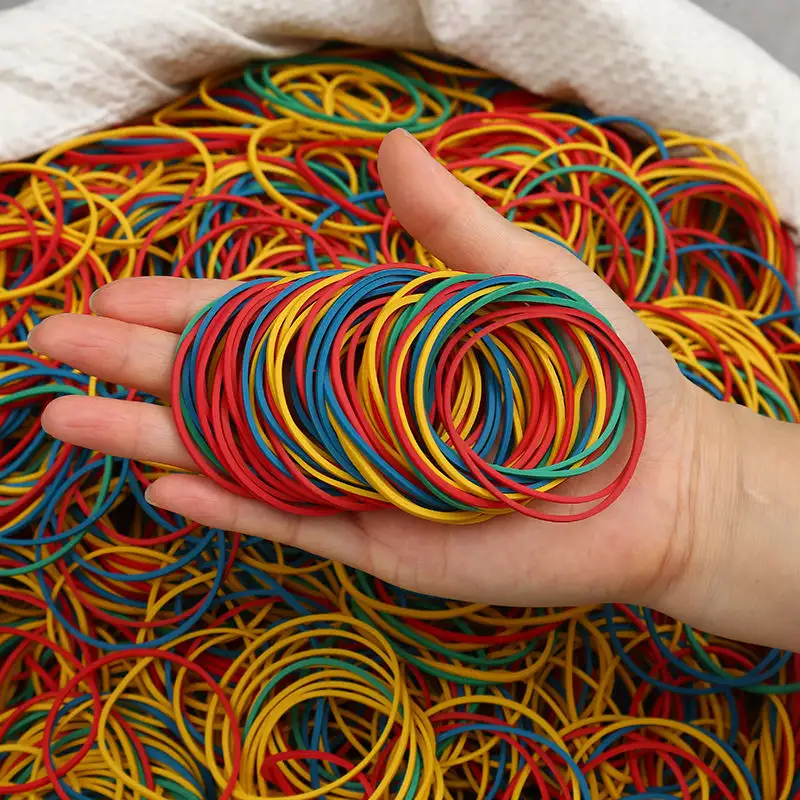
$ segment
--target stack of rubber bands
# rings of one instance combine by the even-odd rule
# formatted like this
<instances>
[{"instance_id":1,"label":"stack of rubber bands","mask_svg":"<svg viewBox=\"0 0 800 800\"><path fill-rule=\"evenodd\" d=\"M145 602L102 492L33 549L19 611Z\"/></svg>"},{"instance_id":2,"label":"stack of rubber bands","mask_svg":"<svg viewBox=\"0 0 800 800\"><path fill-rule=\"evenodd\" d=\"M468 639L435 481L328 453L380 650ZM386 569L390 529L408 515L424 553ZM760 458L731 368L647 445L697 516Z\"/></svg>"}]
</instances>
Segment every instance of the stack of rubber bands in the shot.
<instances>
[{"instance_id":1,"label":"stack of rubber bands","mask_svg":"<svg viewBox=\"0 0 800 800\"><path fill-rule=\"evenodd\" d=\"M394 506L429 521L466 524L514 510L544 521L579 521L609 507L628 485L644 444L645 392L633 359L608 323L586 301L564 287L522 276L479 275L408 264L386 264L352 270L324 270L285 277L275 276L242 282L193 318L180 341L173 370L172 403L177 430L194 462L221 487L291 513L314 515ZM604 488L588 495L553 493L565 481L606 465L623 437L632 410L633 447L622 470ZM529 505L534 501L577 508L563 514Z\"/></svg>"},{"instance_id":2,"label":"stack of rubber bands","mask_svg":"<svg viewBox=\"0 0 800 800\"><path fill-rule=\"evenodd\" d=\"M45 402L66 393L156 400L95 380L29 351L26 335L43 318L65 311L89 313L88 298L103 283L137 274L271 281L303 272L312 282L385 264L416 263L432 276L443 266L400 228L387 206L376 172L376 149L384 132L402 126L495 208L521 227L573 250L619 294L665 342L686 376L720 400L737 402L770 417L796 422L800 414L800 311L795 300L795 251L770 199L737 156L719 144L531 95L469 66L414 54L333 49L207 79L191 94L129 127L86 135L23 163L0 167L0 797L31 798L417 798L512 800L519 798L791 798L799 793L800 657L703 635L648 609L621 605L563 609L502 609L417 595L298 550L198 526L148 505L143 492L164 467L105 456L54 442L38 422ZM341 374L310 384L288 377L280 398L306 430L320 397L348 377L345 360ZM363 494L323 492L315 485L321 505L372 501ZM612 438L623 423L609 412L589 419L589 428L603 422ZM477 401L459 394L448 405L470 419ZM474 452L489 452L479 426L467 436ZM592 389L610 405L615 387L593 382ZM491 412L502 435L510 429L498 406ZM572 433L577 459L589 433ZM492 368L473 366L488 383ZM299 502L287 489L280 502Z\"/></svg>"}]
</instances>

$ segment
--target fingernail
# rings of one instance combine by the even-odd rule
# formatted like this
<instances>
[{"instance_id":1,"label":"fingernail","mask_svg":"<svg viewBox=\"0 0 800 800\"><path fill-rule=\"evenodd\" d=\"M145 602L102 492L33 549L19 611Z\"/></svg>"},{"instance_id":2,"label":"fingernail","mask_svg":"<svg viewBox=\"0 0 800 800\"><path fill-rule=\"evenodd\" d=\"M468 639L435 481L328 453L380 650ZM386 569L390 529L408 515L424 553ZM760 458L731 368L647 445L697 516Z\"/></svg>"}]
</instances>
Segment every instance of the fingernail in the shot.
<instances>
[{"instance_id":1,"label":"fingernail","mask_svg":"<svg viewBox=\"0 0 800 800\"><path fill-rule=\"evenodd\" d=\"M148 486L145 490L144 495L144 499L151 505L158 507L158 504L154 502L151 498L151 490L152 486Z\"/></svg>"},{"instance_id":2,"label":"fingernail","mask_svg":"<svg viewBox=\"0 0 800 800\"><path fill-rule=\"evenodd\" d=\"M95 313L100 313L96 307L98 299L104 290L108 288L111 284L106 283L98 287L90 296L88 304L91 311Z\"/></svg>"},{"instance_id":3,"label":"fingernail","mask_svg":"<svg viewBox=\"0 0 800 800\"><path fill-rule=\"evenodd\" d=\"M427 149L423 143L404 128L398 128L404 135L406 137L412 141L420 148L429 154Z\"/></svg>"},{"instance_id":4,"label":"fingernail","mask_svg":"<svg viewBox=\"0 0 800 800\"><path fill-rule=\"evenodd\" d=\"M33 342L34 336L38 326L33 327L27 335L26 341L28 348L34 353L38 353Z\"/></svg>"}]
</instances>

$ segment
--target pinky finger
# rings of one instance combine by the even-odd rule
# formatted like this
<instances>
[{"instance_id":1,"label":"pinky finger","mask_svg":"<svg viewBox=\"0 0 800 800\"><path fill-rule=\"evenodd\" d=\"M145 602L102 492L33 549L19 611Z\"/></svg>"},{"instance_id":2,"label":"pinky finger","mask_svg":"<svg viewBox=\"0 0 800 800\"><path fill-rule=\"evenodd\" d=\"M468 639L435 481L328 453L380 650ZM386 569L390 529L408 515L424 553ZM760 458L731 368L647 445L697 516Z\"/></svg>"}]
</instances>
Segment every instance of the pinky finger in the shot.
<instances>
[{"instance_id":1,"label":"pinky finger","mask_svg":"<svg viewBox=\"0 0 800 800\"><path fill-rule=\"evenodd\" d=\"M297 547L323 557L344 562L356 567L366 568L365 557L369 550L368 537L351 516L305 517L282 513L254 500L237 496L221 488L211 480L202 476L176 474L163 477L152 483L145 494L149 504L175 513L203 525L275 541L285 545Z\"/></svg>"}]
</instances>

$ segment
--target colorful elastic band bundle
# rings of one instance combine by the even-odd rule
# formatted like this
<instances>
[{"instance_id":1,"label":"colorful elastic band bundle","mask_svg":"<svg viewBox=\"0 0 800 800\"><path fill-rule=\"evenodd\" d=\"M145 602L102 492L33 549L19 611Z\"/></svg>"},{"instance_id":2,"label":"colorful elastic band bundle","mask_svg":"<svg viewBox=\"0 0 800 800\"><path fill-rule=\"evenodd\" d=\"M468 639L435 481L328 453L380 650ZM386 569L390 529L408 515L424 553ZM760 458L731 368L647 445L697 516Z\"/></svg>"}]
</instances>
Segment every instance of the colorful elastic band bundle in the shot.
<instances>
[{"instance_id":1,"label":"colorful elastic band bundle","mask_svg":"<svg viewBox=\"0 0 800 800\"><path fill-rule=\"evenodd\" d=\"M521 228L566 247L588 263L664 342L687 377L715 397L788 422L800 419L800 332L794 248L770 198L735 153L718 143L531 95L477 68L420 54L337 48L205 78L192 92L130 126L78 136L25 163L0 164L0 795L29 800L201 800L275 798L466 800L787 799L800 795L800 657L703 634L651 610L619 604L578 608L497 608L419 595L293 548L199 526L148 505L143 492L166 468L74 448L46 437L39 421L45 402L64 393L160 401L101 382L29 351L26 335L39 321L58 312L89 313L89 296L100 285L135 274L229 279L256 288L243 314L271 295L275 314L286 313L291 294L353 277L349 292L388 264L419 281L448 282L444 267L401 228L389 209L376 173L377 147L384 132L402 126L482 198ZM406 452L432 464L445 453L453 481L480 487L461 514L497 513L517 492L487 497L467 456L491 453L471 403L491 406L507 450L525 452L533 405L525 406L524 385L564 414L561 428L541 430L546 466L564 462L607 434L609 450L623 413L636 418L636 382L620 381L604 324L587 330L566 321L510 323L470 345L460 364L443 350L469 324L444 300L456 295L455 283L435 309L413 304L388 314L370 359L364 356L372 312L334 325L310 297L299 324L248 328L266 358L200 362L193 354L245 335L219 325L224 315L207 312L185 336L186 442L207 422L198 403L216 396L204 382L235 369L220 417L280 457L265 456L275 478L312 469L302 493L286 493L281 502L321 512L339 503L386 503L375 487L354 477L376 452L399 472ZM416 306L419 326L446 320L438 354L421 352L422 335L410 337L395 410L416 423L425 407L452 409L452 428L470 448L460 454L443 418L431 444L421 440L402 451L381 392L391 365L389 338ZM428 509L446 496L427 473L408 468L409 497ZM328 473L287 435L292 423L336 456ZM268 378L267 346L293 353L278 394ZM220 444L213 435L214 451L196 454L210 473L229 481ZM344 360L320 375L308 366L328 362L339 329ZM251 384L265 389L250 419L243 415ZM364 405L332 405L340 378L350 401L364 394ZM370 289L398 297L406 278ZM566 414L569 397L585 399L576 418ZM453 401L440 395L453 365ZM332 287L325 309L348 296ZM548 315L560 291L546 288ZM489 293L520 290L500 281ZM429 383L417 366L429 363Z\"/></svg>"},{"instance_id":2,"label":"colorful elastic band bundle","mask_svg":"<svg viewBox=\"0 0 800 800\"><path fill-rule=\"evenodd\" d=\"M328 270L243 283L194 317L181 339L173 372L172 406L179 433L195 462L222 487L294 513L317 514L365 510L393 505L423 518L450 523L476 522L513 509L543 520L581 520L609 505L627 486L641 452L645 422L644 393L634 360L611 328L588 303L563 287L518 276L473 275L403 263L356 270ZM616 450L631 419L635 442L626 464L608 486L588 495L553 492L568 479L600 468ZM528 506L534 500L590 507L564 515Z\"/></svg>"}]
</instances>

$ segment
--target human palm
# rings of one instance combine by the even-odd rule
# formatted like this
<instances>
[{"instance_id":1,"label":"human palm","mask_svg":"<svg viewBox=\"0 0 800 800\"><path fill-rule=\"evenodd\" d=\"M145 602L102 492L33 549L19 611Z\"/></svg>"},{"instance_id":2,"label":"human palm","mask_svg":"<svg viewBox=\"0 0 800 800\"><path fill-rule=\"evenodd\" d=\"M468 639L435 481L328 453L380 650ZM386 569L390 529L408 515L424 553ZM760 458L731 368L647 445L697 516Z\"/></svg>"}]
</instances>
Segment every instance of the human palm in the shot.
<instances>
[{"instance_id":1,"label":"human palm","mask_svg":"<svg viewBox=\"0 0 800 800\"><path fill-rule=\"evenodd\" d=\"M666 349L625 304L581 262L560 247L539 239L502 218L434 161L410 137L395 132L384 141L379 160L381 179L395 214L410 234L448 265L465 271L518 273L560 283L577 292L604 314L636 359L645 389L648 417L643 453L630 485L610 508L584 521L566 524L540 522L516 513L471 526L450 526L428 522L391 510L317 518L285 515L257 502L228 493L207 478L194 474L171 474L152 483L147 496L151 503L206 525L276 540L355 566L392 583L421 592L471 601L508 605L559 605L622 601L656 605L680 574L693 545L691 487L701 405L710 401L683 378ZM228 281L138 277L106 286L93 297L94 317L63 315L44 321L28 340L35 350L101 378L165 398L169 396L172 365L180 332L197 311L230 289ZM191 471L196 468L180 440L169 407L101 398L68 396L53 401L43 413L43 426L56 438L105 453L172 465ZM567 483L577 495L604 486L619 468L619 455L602 468Z\"/></svg>"}]
</instances>

